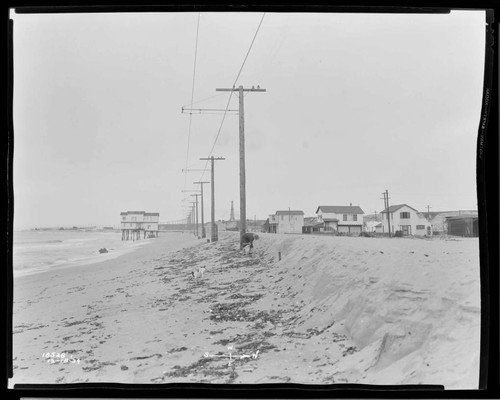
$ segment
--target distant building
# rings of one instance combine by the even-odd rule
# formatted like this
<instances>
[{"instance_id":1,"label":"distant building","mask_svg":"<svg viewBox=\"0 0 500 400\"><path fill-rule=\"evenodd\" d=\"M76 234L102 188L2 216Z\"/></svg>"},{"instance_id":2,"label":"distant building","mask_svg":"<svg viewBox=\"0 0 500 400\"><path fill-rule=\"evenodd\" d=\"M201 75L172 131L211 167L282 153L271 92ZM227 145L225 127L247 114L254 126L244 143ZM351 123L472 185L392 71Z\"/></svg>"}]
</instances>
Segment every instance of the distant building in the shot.
<instances>
[{"instance_id":1,"label":"distant building","mask_svg":"<svg viewBox=\"0 0 500 400\"><path fill-rule=\"evenodd\" d=\"M382 233L389 233L388 222L388 217L390 218L391 234L395 234L396 231L401 231L403 236L415 235L419 236L432 235L431 223L425 218L424 214L406 204L401 204L397 205L393 205L381 212L382 216Z\"/></svg>"},{"instance_id":2,"label":"distant building","mask_svg":"<svg viewBox=\"0 0 500 400\"><path fill-rule=\"evenodd\" d=\"M448 225L447 218L452 217L457 217L465 215L472 216L478 216L477 210L457 210L453 211L441 211L423 212L424 215L431 224L433 233L439 234L448 232Z\"/></svg>"},{"instance_id":3,"label":"distant building","mask_svg":"<svg viewBox=\"0 0 500 400\"><path fill-rule=\"evenodd\" d=\"M469 214L470 215L464 214L466 215L455 216L446 218L447 226L447 231L449 235L467 237L479 237L478 224L478 216Z\"/></svg>"},{"instance_id":4,"label":"distant building","mask_svg":"<svg viewBox=\"0 0 500 400\"><path fill-rule=\"evenodd\" d=\"M324 227L324 223L318 221L317 217L305 217L304 220L304 225L302 228L302 233L307 233L305 234L314 233L318 233L322 231Z\"/></svg>"},{"instance_id":5,"label":"distant building","mask_svg":"<svg viewBox=\"0 0 500 400\"><path fill-rule=\"evenodd\" d=\"M361 234L363 227L363 210L358 206L348 205L350 206L318 206L316 213L318 221L324 223L324 232L333 232L353 234Z\"/></svg>"},{"instance_id":6,"label":"distant building","mask_svg":"<svg viewBox=\"0 0 500 400\"><path fill-rule=\"evenodd\" d=\"M268 232L273 233L302 233L302 228L304 225L304 212L297 210L290 210L282 211L278 210L275 214L271 214L269 217L269 221L268 228Z\"/></svg>"},{"instance_id":7,"label":"distant building","mask_svg":"<svg viewBox=\"0 0 500 400\"><path fill-rule=\"evenodd\" d=\"M381 222L382 218L381 214L371 214L367 215L363 215L363 230L366 232L377 232L377 226L381 225L380 220Z\"/></svg>"},{"instance_id":8,"label":"distant building","mask_svg":"<svg viewBox=\"0 0 500 400\"><path fill-rule=\"evenodd\" d=\"M374 230L377 233L382 233L384 232L383 227L381 222L379 222L379 223L375 225Z\"/></svg>"},{"instance_id":9,"label":"distant building","mask_svg":"<svg viewBox=\"0 0 500 400\"><path fill-rule=\"evenodd\" d=\"M159 213L155 212L150 213L143 211L129 211L120 213L121 222L122 240L135 240L140 239L142 235L144 238L151 237L158 237L158 233Z\"/></svg>"}]
</instances>

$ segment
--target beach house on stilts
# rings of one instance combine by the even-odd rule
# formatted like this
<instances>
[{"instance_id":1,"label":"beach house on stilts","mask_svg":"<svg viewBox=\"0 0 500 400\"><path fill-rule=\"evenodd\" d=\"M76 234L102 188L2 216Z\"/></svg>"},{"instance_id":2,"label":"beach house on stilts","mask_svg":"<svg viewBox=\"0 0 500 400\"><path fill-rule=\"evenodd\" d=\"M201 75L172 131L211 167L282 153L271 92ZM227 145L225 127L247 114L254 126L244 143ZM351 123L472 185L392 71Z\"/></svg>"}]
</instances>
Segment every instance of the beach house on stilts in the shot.
<instances>
[{"instance_id":1,"label":"beach house on stilts","mask_svg":"<svg viewBox=\"0 0 500 400\"><path fill-rule=\"evenodd\" d=\"M137 240L143 237L143 238L158 237L158 233L159 213L155 212L135 211L120 212L121 223L122 240Z\"/></svg>"}]
</instances>

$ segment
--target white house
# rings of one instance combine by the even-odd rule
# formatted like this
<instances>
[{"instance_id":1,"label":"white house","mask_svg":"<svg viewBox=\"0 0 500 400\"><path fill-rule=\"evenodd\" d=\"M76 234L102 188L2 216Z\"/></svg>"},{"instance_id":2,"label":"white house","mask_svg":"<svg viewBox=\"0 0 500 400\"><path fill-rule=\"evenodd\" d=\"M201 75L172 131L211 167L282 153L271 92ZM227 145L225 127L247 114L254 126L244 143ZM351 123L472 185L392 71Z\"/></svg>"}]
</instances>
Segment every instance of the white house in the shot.
<instances>
[{"instance_id":1,"label":"white house","mask_svg":"<svg viewBox=\"0 0 500 400\"><path fill-rule=\"evenodd\" d=\"M282 211L278 210L276 213L269 216L269 233L302 233L302 228L304 225L304 212L297 210L290 210Z\"/></svg>"},{"instance_id":2,"label":"white house","mask_svg":"<svg viewBox=\"0 0 500 400\"><path fill-rule=\"evenodd\" d=\"M405 204L398 205L393 205L381 212L382 216L382 228L381 232L387 233L389 231L388 224L388 215L390 220L391 234L393 234L397 231L402 231L403 236L414 235L424 236L425 235L432 235L431 223L426 219L424 215L417 210Z\"/></svg>"},{"instance_id":3,"label":"white house","mask_svg":"<svg viewBox=\"0 0 500 400\"><path fill-rule=\"evenodd\" d=\"M353 233L358 234L362 232L363 224L363 210L358 206L318 206L316 213L319 222L324 222L324 231L330 231L342 233Z\"/></svg>"},{"instance_id":4,"label":"white house","mask_svg":"<svg viewBox=\"0 0 500 400\"><path fill-rule=\"evenodd\" d=\"M153 236L157 237L158 233L159 213L155 212L150 213L143 211L129 211L125 212L121 212L120 215L121 220L122 240L133 239L139 239L142 232L144 238Z\"/></svg>"}]
</instances>

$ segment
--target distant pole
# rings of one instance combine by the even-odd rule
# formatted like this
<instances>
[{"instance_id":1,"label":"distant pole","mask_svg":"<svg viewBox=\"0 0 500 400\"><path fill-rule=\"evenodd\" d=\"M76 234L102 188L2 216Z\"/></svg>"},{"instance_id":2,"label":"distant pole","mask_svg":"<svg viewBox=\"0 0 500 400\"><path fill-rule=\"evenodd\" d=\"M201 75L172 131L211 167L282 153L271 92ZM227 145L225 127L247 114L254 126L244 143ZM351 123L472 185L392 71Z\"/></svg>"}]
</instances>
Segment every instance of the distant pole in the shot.
<instances>
[{"instance_id":1,"label":"distant pole","mask_svg":"<svg viewBox=\"0 0 500 400\"><path fill-rule=\"evenodd\" d=\"M206 237L206 233L204 219L204 203L203 188L203 184L208 183L210 182L205 181L201 182L199 181L197 182L193 182L196 184L200 184L201 188L201 214L202 234L202 238L204 238Z\"/></svg>"},{"instance_id":2,"label":"distant pole","mask_svg":"<svg viewBox=\"0 0 500 400\"><path fill-rule=\"evenodd\" d=\"M384 205L384 209L387 215L388 225L388 230L389 236L391 235L390 218L389 205L388 198L388 194L387 190L381 194L383 194ZM383 211L382 214L384 213Z\"/></svg>"},{"instance_id":3,"label":"distant pole","mask_svg":"<svg viewBox=\"0 0 500 400\"><path fill-rule=\"evenodd\" d=\"M198 214L199 216L198 207L198 196L202 195L200 194L193 194L190 196L195 196L196 198L195 204L196 206L196 213L195 211L196 219L196 235L198 238L199 234L199 221Z\"/></svg>"},{"instance_id":4,"label":"distant pole","mask_svg":"<svg viewBox=\"0 0 500 400\"><path fill-rule=\"evenodd\" d=\"M224 160L226 159L221 157L215 158L212 156L209 158L200 158L200 160L211 160L211 242L214 242L218 240L218 235L216 231L215 216L215 184L214 161L220 160Z\"/></svg>"},{"instance_id":5,"label":"distant pole","mask_svg":"<svg viewBox=\"0 0 500 400\"><path fill-rule=\"evenodd\" d=\"M257 88L245 89L241 85L237 88L221 89L216 89L216 91L231 91L229 92L238 91L239 93L239 138L240 172L240 248L243 248L243 236L246 231L246 187L245 164L245 153L244 130L244 92L266 92L266 90L262 89L258 86Z\"/></svg>"},{"instance_id":6,"label":"distant pole","mask_svg":"<svg viewBox=\"0 0 500 400\"><path fill-rule=\"evenodd\" d=\"M388 214L387 212L388 220L389 235L391 238L391 228L390 219L390 215L389 206L390 208L389 201L389 197L388 190L386 190L385 193L386 194L387 206Z\"/></svg>"},{"instance_id":7,"label":"distant pole","mask_svg":"<svg viewBox=\"0 0 500 400\"><path fill-rule=\"evenodd\" d=\"M427 205L427 207L428 213L427 218L430 218L430 208L433 208L429 206L431 205Z\"/></svg>"},{"instance_id":8,"label":"distant pole","mask_svg":"<svg viewBox=\"0 0 500 400\"><path fill-rule=\"evenodd\" d=\"M193 231L193 235L196 235L196 232L195 227L196 229L195 222L195 202L191 202L192 206L191 215L191 222Z\"/></svg>"}]
</instances>

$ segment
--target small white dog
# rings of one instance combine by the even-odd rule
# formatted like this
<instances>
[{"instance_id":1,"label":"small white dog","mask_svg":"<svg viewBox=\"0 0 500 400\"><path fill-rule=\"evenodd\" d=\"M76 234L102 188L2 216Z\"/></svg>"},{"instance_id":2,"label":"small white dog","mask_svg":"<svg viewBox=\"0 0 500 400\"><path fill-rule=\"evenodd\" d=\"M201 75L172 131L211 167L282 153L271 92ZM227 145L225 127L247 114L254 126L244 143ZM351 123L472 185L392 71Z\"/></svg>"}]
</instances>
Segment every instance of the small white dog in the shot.
<instances>
[{"instance_id":1,"label":"small white dog","mask_svg":"<svg viewBox=\"0 0 500 400\"><path fill-rule=\"evenodd\" d=\"M191 274L193 277L194 278L202 278L204 273L206 269L205 267L199 267L197 271L192 271Z\"/></svg>"}]
</instances>

